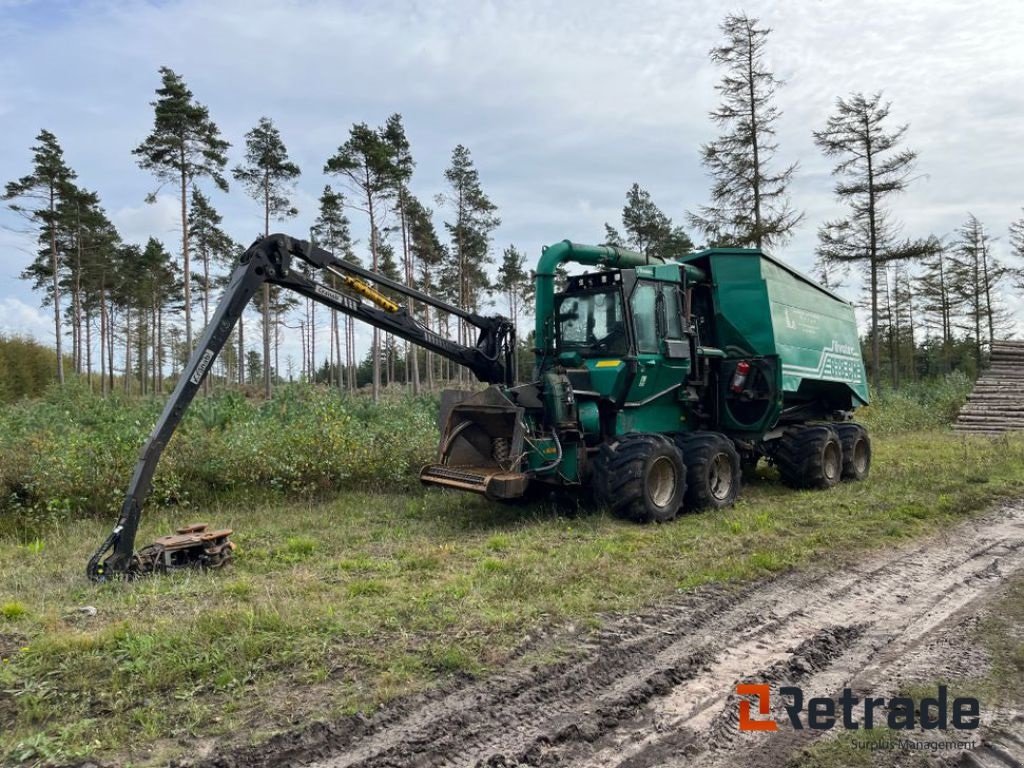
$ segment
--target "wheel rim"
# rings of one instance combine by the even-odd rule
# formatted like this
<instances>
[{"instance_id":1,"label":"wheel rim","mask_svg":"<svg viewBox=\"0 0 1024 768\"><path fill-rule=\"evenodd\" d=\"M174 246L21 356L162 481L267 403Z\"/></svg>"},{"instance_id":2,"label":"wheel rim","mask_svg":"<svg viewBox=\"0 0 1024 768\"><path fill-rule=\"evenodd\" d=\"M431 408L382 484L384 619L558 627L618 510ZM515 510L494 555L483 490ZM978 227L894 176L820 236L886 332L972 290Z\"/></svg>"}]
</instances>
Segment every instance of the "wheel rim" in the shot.
<instances>
[{"instance_id":1,"label":"wheel rim","mask_svg":"<svg viewBox=\"0 0 1024 768\"><path fill-rule=\"evenodd\" d=\"M839 475L841 468L841 456L838 444L834 441L830 441L826 446L823 459L823 473L826 479L831 480L835 479Z\"/></svg>"},{"instance_id":2,"label":"wheel rim","mask_svg":"<svg viewBox=\"0 0 1024 768\"><path fill-rule=\"evenodd\" d=\"M868 467L868 450L866 441L862 439L856 441L854 448L854 452L853 461L856 472L860 474L866 472Z\"/></svg>"},{"instance_id":3,"label":"wheel rim","mask_svg":"<svg viewBox=\"0 0 1024 768\"><path fill-rule=\"evenodd\" d=\"M724 452L716 455L711 461L709 471L709 489L712 496L719 501L725 500L730 497L733 486L733 466L728 455Z\"/></svg>"},{"instance_id":4,"label":"wheel rim","mask_svg":"<svg viewBox=\"0 0 1024 768\"><path fill-rule=\"evenodd\" d=\"M677 484L676 469L671 459L665 456L659 456L651 466L648 481L652 503L659 507L667 507L676 493Z\"/></svg>"}]
</instances>

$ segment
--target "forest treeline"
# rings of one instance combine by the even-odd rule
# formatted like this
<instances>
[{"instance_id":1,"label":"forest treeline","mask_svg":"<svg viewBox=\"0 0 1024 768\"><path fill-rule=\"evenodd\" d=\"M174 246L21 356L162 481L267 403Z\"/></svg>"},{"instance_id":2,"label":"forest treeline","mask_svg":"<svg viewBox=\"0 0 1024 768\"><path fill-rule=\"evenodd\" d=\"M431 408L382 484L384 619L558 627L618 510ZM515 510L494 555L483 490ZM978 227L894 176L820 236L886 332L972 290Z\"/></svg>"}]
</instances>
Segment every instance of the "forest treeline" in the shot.
<instances>
[{"instance_id":1,"label":"forest treeline","mask_svg":"<svg viewBox=\"0 0 1024 768\"><path fill-rule=\"evenodd\" d=\"M156 182L147 200L168 189L180 205L180 241L126 242L105 212L99 195L81 182L54 134L44 129L37 135L26 175L6 182L3 198L39 246L35 259L23 273L52 311L57 350L50 360L52 375L63 384L69 369L100 391L157 392L183 366L245 244L233 237L211 195L241 189L261 213L264 232L301 215L293 203L298 178L311 176L291 160L283 137L271 118L264 117L240 140L241 162L229 163L230 143L180 74L163 66L152 106L153 128L130 152ZM916 179L917 154L906 143L909 126L892 124L890 106L880 91L841 96L813 141L834 164L834 194L844 214L819 225L815 277L835 289L857 271L871 322L863 340L873 386L981 365L986 345L1013 328L1003 289L1024 284L1017 262L1004 263L993 254L991 229L968 211L945 232L906 237L890 203ZM457 143L432 199L412 192L416 164L401 114L394 113L378 126L356 122L316 172L324 177L316 211L300 212L312 238L341 258L478 313L492 303L518 323L531 312L532 278L524 253L511 244L495 255L494 233L501 223L498 207L487 194L469 148ZM721 72L718 106L709 114L720 135L699 150L710 181L708 202L672 221L638 182L627 191L620 224L606 224L603 241L667 259L692 251L694 243L762 248L777 254L806 216L791 205L789 189L799 165L780 166L776 159L777 91L782 84L765 61L771 29L743 13L728 15L721 24L722 40L708 55ZM275 381L298 378L352 389L368 384L376 399L382 386L400 382L416 392L453 379L466 380L467 371L374 329L369 354L358 360L352 320L265 285L214 367L211 386L258 385L269 397ZM470 344L472 329L444 313L414 303L409 310L439 334ZM1 374L28 381L40 358L26 348L24 361L7 352ZM1024 261L1024 217L1008 225L1011 258ZM281 336L291 328L301 336L302 360L281 359ZM362 243L353 237L354 220L367 235ZM522 333L523 357L529 356L530 336Z\"/></svg>"}]
</instances>

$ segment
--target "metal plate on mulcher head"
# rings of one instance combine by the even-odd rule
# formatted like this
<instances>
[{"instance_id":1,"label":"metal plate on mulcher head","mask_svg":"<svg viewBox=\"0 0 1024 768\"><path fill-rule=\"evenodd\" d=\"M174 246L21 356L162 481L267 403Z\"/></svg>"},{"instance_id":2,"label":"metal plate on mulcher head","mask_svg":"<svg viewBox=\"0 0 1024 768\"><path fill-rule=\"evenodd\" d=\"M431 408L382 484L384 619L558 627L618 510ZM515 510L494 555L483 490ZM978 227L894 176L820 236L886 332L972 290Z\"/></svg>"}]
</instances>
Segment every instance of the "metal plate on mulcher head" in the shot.
<instances>
[{"instance_id":1,"label":"metal plate on mulcher head","mask_svg":"<svg viewBox=\"0 0 1024 768\"><path fill-rule=\"evenodd\" d=\"M131 570L132 574L138 576L180 568L193 567L206 569L222 567L231 561L235 544L228 539L233 532L231 529L208 530L208 525L204 523L197 523L177 529L177 533L158 538L151 544L141 549L134 555Z\"/></svg>"}]
</instances>

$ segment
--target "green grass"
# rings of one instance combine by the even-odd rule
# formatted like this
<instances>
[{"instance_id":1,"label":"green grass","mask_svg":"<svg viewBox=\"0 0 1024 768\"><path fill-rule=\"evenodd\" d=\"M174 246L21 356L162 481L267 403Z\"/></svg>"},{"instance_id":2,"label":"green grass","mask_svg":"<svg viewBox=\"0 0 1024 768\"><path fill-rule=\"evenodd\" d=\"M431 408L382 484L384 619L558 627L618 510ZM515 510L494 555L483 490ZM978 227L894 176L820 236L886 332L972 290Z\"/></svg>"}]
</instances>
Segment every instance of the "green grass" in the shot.
<instances>
[{"instance_id":1,"label":"green grass","mask_svg":"<svg viewBox=\"0 0 1024 768\"><path fill-rule=\"evenodd\" d=\"M764 467L733 510L684 517L666 526L637 526L600 514L564 518L546 507L516 508L493 505L475 497L434 492L384 495L355 492L325 503L245 504L222 500L197 511L159 511L145 518L140 543L195 518L236 528L236 564L222 573L183 573L126 584L89 585L83 577L85 559L107 532L109 520L59 521L30 534L0 533L0 755L28 761L114 754L137 762L152 762L183 750L182 737L245 733L255 737L311 719L367 709L455 673L483 674L503 663L532 627L572 621L592 627L602 612L629 610L703 583L752 579L826 557L830 562L943 527L1003 496L1024 496L1024 440L961 440L945 431L878 436L872 478L825 493L789 491ZM75 610L86 604L98 609L94 618Z\"/></svg>"}]
</instances>

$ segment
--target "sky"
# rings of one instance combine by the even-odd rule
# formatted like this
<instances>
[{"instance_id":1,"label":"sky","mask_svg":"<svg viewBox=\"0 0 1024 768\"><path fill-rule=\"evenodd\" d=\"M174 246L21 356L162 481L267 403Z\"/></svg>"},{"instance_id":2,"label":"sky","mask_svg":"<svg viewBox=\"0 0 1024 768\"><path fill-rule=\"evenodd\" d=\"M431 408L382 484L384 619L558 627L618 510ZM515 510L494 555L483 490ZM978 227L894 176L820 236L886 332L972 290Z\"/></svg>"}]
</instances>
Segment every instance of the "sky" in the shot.
<instances>
[{"instance_id":1,"label":"sky","mask_svg":"<svg viewBox=\"0 0 1024 768\"><path fill-rule=\"evenodd\" d=\"M495 255L512 243L536 259L543 245L565 239L600 243L604 222L618 223L627 188L637 181L677 223L708 199L709 182L699 161L699 148L718 131L708 118L721 72L707 60L724 12L743 10L771 29L766 60L785 84L779 89L776 167L800 163L791 187L792 204L806 216L790 243L775 253L799 269L810 272L820 222L845 214L832 193L831 163L814 147L812 132L823 127L838 97L881 90L892 103L891 125L909 124L905 145L919 152L916 179L892 207L906 236L949 235L973 212L995 237L994 254L1009 259L1007 226L1024 215L1024 53L1021 49L1024 3L941 0L772 2L750 0L742 6L684 0L564 1L315 2L306 0L153 0L149 2L0 0L0 184L28 173L33 140L42 127L56 134L83 187L96 190L126 242L142 242L155 235L178 253L178 217L173 191L163 190L152 205L144 200L158 185L130 153L149 133L160 65L179 72L230 142L230 165L241 162L245 133L264 115L273 119L302 174L293 199L301 215L275 228L298 235L308 233L324 183L341 184L323 175L323 163L344 141L353 122L381 125L392 112L402 113L417 164L412 191L428 202L444 188L443 173L455 144L466 144L503 222L493 237ZM20 274L31 258L32 244L13 230L20 222L4 210L0 215L0 332L28 334L53 343L52 317ZM247 243L262 231L260 207L236 186L226 195L205 186L232 236ZM1024 303L1007 284L1002 296L1016 313L1018 333L1024 332ZM362 215L352 211L357 249L367 249ZM297 330L284 343L285 354L300 355ZM844 295L857 297L857 277L851 278Z\"/></svg>"}]
</instances>

